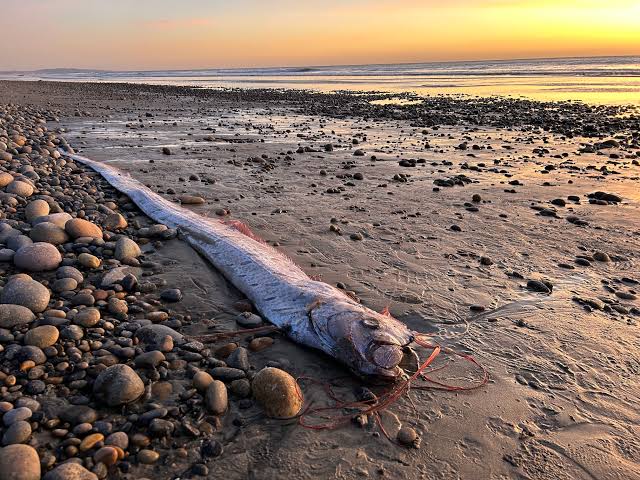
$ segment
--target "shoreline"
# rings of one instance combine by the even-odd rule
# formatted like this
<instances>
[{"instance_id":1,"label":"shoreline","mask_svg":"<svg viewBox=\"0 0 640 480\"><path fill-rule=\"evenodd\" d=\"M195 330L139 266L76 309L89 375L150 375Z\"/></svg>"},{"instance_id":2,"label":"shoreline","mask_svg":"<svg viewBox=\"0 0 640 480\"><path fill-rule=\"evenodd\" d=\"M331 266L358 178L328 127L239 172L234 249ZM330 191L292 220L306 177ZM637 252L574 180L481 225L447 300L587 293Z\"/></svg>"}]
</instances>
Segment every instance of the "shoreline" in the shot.
<instances>
[{"instance_id":1,"label":"shoreline","mask_svg":"<svg viewBox=\"0 0 640 480\"><path fill-rule=\"evenodd\" d=\"M156 380L135 368L156 390L150 401L132 402L124 416L94 400L88 385L77 384L101 417L118 429L131 422L130 441L144 424L137 421L149 411L168 410L163 419L174 425L172 437L153 437L149 448L161 454L155 466L136 461L134 447L117 474L127 478L202 474L202 463L211 474L235 478L277 478L283 474L306 478L403 476L448 477L589 478L585 471L600 478L635 477L638 416L633 407L640 389L633 363L637 357L639 306L632 281L640 281L637 253L640 249L638 178L640 174L637 119L607 118L601 114L616 109L506 101L429 99L424 107L370 106L357 97L251 91L204 94L180 88L96 84L0 83L0 104L47 105L46 123L86 156L115 164L169 199L194 194L206 203L189 207L200 214L244 220L268 243L283 251L307 272L352 291L368 306L379 311L386 307L410 328L431 333L441 344L472 354L490 370L491 383L478 392L458 395L416 391L382 415L390 432L409 425L422 440L419 450L392 446L367 423L325 432L313 432L264 418L255 400L236 397L229 380L230 411L214 420L210 414L196 437L179 429L184 417L198 419L204 399L199 392L184 400L195 367L210 371L222 365L214 345L209 356L177 345L165 354L188 363ZM167 308L181 316L185 332L193 334L235 326L234 304L242 298L188 247L175 238L154 246L154 276L181 290L185 298ZM308 375L333 384L348 399L359 384L327 358L275 336L272 346L249 356L252 373L265 365L276 365L295 376ZM443 372L443 380L466 379L470 372L456 369ZM327 402L321 391L305 385L305 396L320 403ZM594 119L595 138L572 138ZM62 441L97 433L95 422L89 431L68 432ZM43 407L62 399L39 394L32 395ZM39 452L62 453L46 440L37 445ZM19 198L17 211L4 214L21 217L24 200ZM30 164L33 153L20 153L20 163ZM221 451L221 456L203 458L203 451ZM22 336L15 337L2 347L20 345ZM129 360L116 356L118 362L136 363L140 351ZM78 457L92 459L97 451L89 449ZM608 191L610 197L588 197L596 191ZM42 424L30 441L41 437ZM188 442L185 455L179 443Z\"/></svg>"}]
</instances>

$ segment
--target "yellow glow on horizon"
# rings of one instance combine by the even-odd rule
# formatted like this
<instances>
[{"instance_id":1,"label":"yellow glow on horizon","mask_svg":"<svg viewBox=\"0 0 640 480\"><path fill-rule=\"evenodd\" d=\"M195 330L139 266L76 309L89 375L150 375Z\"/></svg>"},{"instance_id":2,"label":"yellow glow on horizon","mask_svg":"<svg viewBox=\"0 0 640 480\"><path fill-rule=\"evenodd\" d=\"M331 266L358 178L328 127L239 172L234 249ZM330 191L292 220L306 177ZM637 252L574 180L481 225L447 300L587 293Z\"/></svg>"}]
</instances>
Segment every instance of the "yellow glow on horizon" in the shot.
<instances>
[{"instance_id":1,"label":"yellow glow on horizon","mask_svg":"<svg viewBox=\"0 0 640 480\"><path fill-rule=\"evenodd\" d=\"M593 0L449 0L445 3L433 0L329 0L321 2L298 2L291 0L240 0L232 7L204 8L221 2L185 0L180 9L153 10L154 2L140 0L132 7L122 0L107 2L85 2L81 0L60 0L57 11L36 0L10 0L9 10L28 15L33 21L31 32L41 32L46 41L31 45L15 24L7 24L9 38L22 38L13 48L0 53L0 69L14 62L35 67L56 66L98 68L147 69L377 63L541 57L613 55L640 55L640 0L611 0L605 3ZM74 18L53 19L65 5L74 11ZM34 11L18 12L26 3ZM36 16L37 9L48 9L46 15ZM137 7L136 15L128 15L129 9Z\"/></svg>"}]
</instances>

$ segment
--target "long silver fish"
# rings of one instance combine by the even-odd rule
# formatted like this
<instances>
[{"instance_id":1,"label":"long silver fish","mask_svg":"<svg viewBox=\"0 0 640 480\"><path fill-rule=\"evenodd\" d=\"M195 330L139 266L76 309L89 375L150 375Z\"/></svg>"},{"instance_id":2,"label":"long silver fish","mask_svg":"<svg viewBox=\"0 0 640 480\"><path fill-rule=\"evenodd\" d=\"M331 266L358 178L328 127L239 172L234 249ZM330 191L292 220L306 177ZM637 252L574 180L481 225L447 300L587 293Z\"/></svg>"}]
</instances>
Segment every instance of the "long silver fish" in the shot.
<instances>
[{"instance_id":1,"label":"long silver fish","mask_svg":"<svg viewBox=\"0 0 640 480\"><path fill-rule=\"evenodd\" d=\"M86 165L100 174L116 189L127 196L147 215L155 221L180 230L191 246L197 250L239 290L251 301L262 316L285 332L295 342L320 350L348 366L355 374L365 377L372 376L392 381L400 377L403 372L399 365L403 359L404 347L413 342L414 336L404 324L389 316L376 312L361 305L340 290L323 282L313 280L288 258L272 247L221 221L201 216L160 196L127 174L109 165L74 154L66 154L70 159Z\"/></svg>"}]
</instances>

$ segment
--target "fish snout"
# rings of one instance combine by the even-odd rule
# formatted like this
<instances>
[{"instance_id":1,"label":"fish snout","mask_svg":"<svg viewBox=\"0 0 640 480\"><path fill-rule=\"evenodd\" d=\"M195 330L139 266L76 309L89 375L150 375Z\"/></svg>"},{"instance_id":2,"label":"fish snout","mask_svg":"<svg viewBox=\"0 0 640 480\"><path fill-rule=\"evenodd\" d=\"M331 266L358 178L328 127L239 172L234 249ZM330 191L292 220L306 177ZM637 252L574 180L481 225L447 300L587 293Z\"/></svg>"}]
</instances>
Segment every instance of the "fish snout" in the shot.
<instances>
[{"instance_id":1,"label":"fish snout","mask_svg":"<svg viewBox=\"0 0 640 480\"><path fill-rule=\"evenodd\" d=\"M393 369L399 365L403 359L404 353L402 349L399 345L383 344L377 347L372 353L372 361L379 367L388 370Z\"/></svg>"}]
</instances>

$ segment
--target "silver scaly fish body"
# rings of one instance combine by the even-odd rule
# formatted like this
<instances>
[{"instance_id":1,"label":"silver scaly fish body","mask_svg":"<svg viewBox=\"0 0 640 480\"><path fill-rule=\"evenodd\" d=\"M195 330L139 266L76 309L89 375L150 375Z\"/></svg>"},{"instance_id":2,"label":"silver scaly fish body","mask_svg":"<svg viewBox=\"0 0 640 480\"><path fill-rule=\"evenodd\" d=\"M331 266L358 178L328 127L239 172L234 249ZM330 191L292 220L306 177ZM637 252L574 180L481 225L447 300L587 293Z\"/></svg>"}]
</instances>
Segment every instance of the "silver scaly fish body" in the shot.
<instances>
[{"instance_id":1,"label":"silver scaly fish body","mask_svg":"<svg viewBox=\"0 0 640 480\"><path fill-rule=\"evenodd\" d=\"M403 347L413 342L413 335L405 325L389 316L375 312L361 305L340 290L325 283L313 280L288 258L270 246L256 240L219 220L201 216L160 196L127 174L109 165L76 155L66 154L70 159L86 165L100 174L115 188L126 195L147 215L155 221L180 230L190 245L199 252L254 304L259 313L272 323L283 329L291 339L299 343L322 351L345 364L355 373L361 376L373 376L395 381L403 372L398 366L403 356Z\"/></svg>"}]
</instances>

